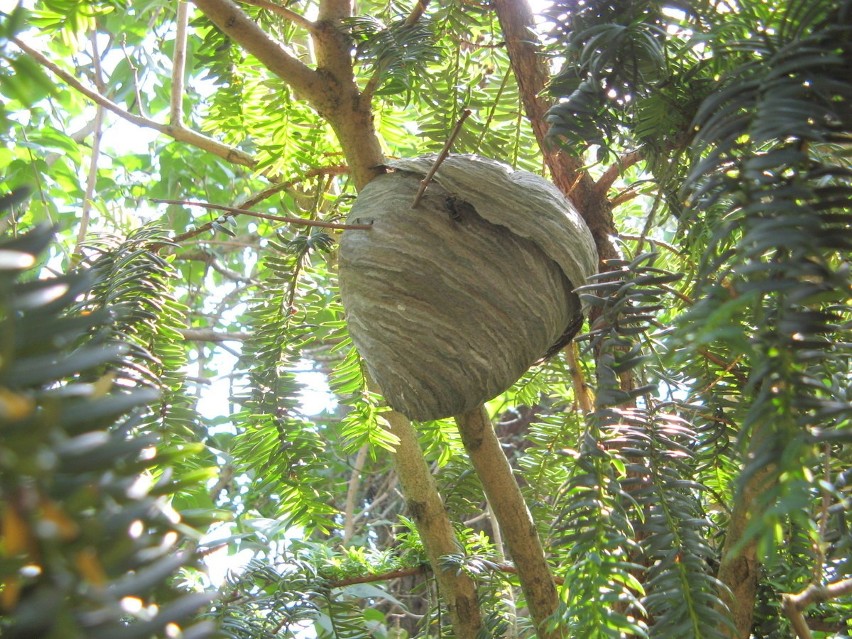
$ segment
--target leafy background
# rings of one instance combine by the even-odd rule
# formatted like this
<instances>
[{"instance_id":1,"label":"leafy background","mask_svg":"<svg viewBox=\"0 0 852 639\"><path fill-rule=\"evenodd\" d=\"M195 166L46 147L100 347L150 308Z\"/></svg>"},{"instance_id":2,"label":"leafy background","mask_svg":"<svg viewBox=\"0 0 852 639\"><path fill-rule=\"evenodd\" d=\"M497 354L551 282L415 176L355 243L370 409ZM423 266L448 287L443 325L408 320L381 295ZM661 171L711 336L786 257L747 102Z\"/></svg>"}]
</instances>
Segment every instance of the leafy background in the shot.
<instances>
[{"instance_id":1,"label":"leafy background","mask_svg":"<svg viewBox=\"0 0 852 639\"><path fill-rule=\"evenodd\" d=\"M137 124L168 122L175 86L172 70L178 36L176 2L51 0L4 12L0 42L0 160L4 193L32 192L5 204L2 282L3 355L0 374L3 517L3 632L13 636L150 636L180 624L185 637L220 632L230 637L362 636L436 636L447 623L415 526L407 516L387 452L395 442L383 423L381 399L369 393L346 330L335 282L337 230L305 227L161 200L199 201L312 220L343 221L355 193L331 127L282 82L190 6L182 116L187 128L243 152L229 159ZM557 619L575 636L727 637L723 582L726 543L753 544L761 562L753 636L792 636L781 594L849 580L850 179L851 5L822 2L555 2L543 11L538 30L551 70L550 137L600 179L621 162L620 176L609 188L622 256L580 290L595 310L573 361L560 355L534 368L488 407L539 528L563 601ZM438 151L465 108L473 112L453 147L541 173L545 164L525 115L496 14L487 2L435 2L412 24L412 2L363 2L348 23L359 85L374 92L374 123L389 158ZM464 547L446 561L475 576L489 636L532 636L521 594L453 422L418 424L419 439ZM312 59L310 38L298 22L246 2L243 8L297 57ZM844 636L850 616L848 592L806 611L814 636ZM114 102L126 116L99 109L49 64ZM571 379L579 375L594 390L587 413ZM58 612L49 629L32 620L32 610ZM299 15L313 15L316 2L287 3ZM38 295L58 282L69 290ZM148 492L126 490L144 479ZM20 49L27 43L49 63Z\"/></svg>"}]
</instances>

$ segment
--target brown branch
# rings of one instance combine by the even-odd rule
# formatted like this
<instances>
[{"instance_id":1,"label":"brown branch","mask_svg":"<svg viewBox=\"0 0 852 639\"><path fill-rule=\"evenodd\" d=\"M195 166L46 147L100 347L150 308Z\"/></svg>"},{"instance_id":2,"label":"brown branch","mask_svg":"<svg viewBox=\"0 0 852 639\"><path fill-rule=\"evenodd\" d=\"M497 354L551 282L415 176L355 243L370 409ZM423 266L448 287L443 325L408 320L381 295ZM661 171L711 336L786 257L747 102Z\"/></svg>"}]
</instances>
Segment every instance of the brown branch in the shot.
<instances>
[{"instance_id":1,"label":"brown branch","mask_svg":"<svg viewBox=\"0 0 852 639\"><path fill-rule=\"evenodd\" d=\"M230 0L193 0L196 6L226 35L238 43L247 51L253 55L268 69L287 83L298 93L306 97L313 103L320 97L322 81L318 73L288 53L286 49L259 26L237 5Z\"/></svg>"},{"instance_id":2,"label":"brown branch","mask_svg":"<svg viewBox=\"0 0 852 639\"><path fill-rule=\"evenodd\" d=\"M266 0L238 0L242 3L258 7L269 11L296 25L301 27L310 32L316 30L316 24L302 15L276 3Z\"/></svg>"},{"instance_id":3,"label":"brown branch","mask_svg":"<svg viewBox=\"0 0 852 639\"><path fill-rule=\"evenodd\" d=\"M440 166L449 154L451 148L453 144L458 136L465 121L471 114L471 109L465 109L453 129L445 144L431 168L421 182L412 204L412 209L417 207L426 189Z\"/></svg>"},{"instance_id":4,"label":"brown branch","mask_svg":"<svg viewBox=\"0 0 852 639\"><path fill-rule=\"evenodd\" d=\"M620 158L603 173L596 183L595 187L601 197L605 197L608 190L623 171L644 159L644 154L640 149L626 154Z\"/></svg>"},{"instance_id":5,"label":"brown branch","mask_svg":"<svg viewBox=\"0 0 852 639\"><path fill-rule=\"evenodd\" d=\"M546 560L536 528L511 468L484 407L480 407L455 418L465 447L499 525L519 578L534 625L541 639L552 639L564 636L562 630L546 631L546 620L558 610L559 599L552 574Z\"/></svg>"},{"instance_id":6,"label":"brown branch","mask_svg":"<svg viewBox=\"0 0 852 639\"><path fill-rule=\"evenodd\" d=\"M547 137L548 126L544 118L552 102L544 97L549 75L533 30L534 22L533 15L526 0L495 0L494 4L505 39L510 60L518 85L525 111L554 182L577 208L593 235L601 263L621 257L609 237L615 234L611 205L598 191L594 181L583 168L583 160L560 151Z\"/></svg>"},{"instance_id":7,"label":"brown branch","mask_svg":"<svg viewBox=\"0 0 852 639\"><path fill-rule=\"evenodd\" d=\"M593 402L590 390L584 378L578 355L578 348L576 342L572 341L564 347L564 348L571 378L575 398L583 414L590 414L594 409Z\"/></svg>"},{"instance_id":8,"label":"brown branch","mask_svg":"<svg viewBox=\"0 0 852 639\"><path fill-rule=\"evenodd\" d=\"M852 579L846 579L825 585L812 584L798 594L782 594L782 608L789 619L799 639L812 639L811 631L802 613L809 605L821 603L852 593Z\"/></svg>"},{"instance_id":9,"label":"brown branch","mask_svg":"<svg viewBox=\"0 0 852 639\"><path fill-rule=\"evenodd\" d=\"M342 224L322 221L260 213L245 209L223 205L187 200L154 199L150 201L158 203L191 206L196 206L208 209L225 211L232 216L239 214L257 218L297 225L344 230L372 230L372 225L366 224ZM192 230L174 237L170 241L176 243L183 241L213 228L219 221L212 221Z\"/></svg>"},{"instance_id":10,"label":"brown branch","mask_svg":"<svg viewBox=\"0 0 852 639\"><path fill-rule=\"evenodd\" d=\"M427 573L429 569L429 565L422 565L417 567L400 569L384 573L372 575L364 575L337 580L330 581L326 584L331 588L338 588L356 584L369 583L400 578Z\"/></svg>"},{"instance_id":11,"label":"brown branch","mask_svg":"<svg viewBox=\"0 0 852 639\"><path fill-rule=\"evenodd\" d=\"M186 143L211 153L235 164L253 168L257 162L253 157L236 148L228 146L208 137L186 128L158 123L147 118L131 113L97 92L85 86L72 75L49 60L45 56L16 37L9 39L23 51L70 86L107 110L132 123L144 128L149 128L169 136L177 141Z\"/></svg>"},{"instance_id":12,"label":"brown branch","mask_svg":"<svg viewBox=\"0 0 852 639\"><path fill-rule=\"evenodd\" d=\"M468 574L442 565L442 557L458 553L461 549L454 529L436 487L435 481L422 454L415 429L406 417L394 410L383 414L391 432L398 440L394 454L394 461L408 510L414 520L436 578L441 596L449 610L455 639L476 639L481 628L481 616L475 584Z\"/></svg>"},{"instance_id":13,"label":"brown branch","mask_svg":"<svg viewBox=\"0 0 852 639\"><path fill-rule=\"evenodd\" d=\"M189 6L185 0L179 0L176 19L176 30L174 46L172 76L172 83L170 99L170 114L169 121L172 126L183 127L183 111L184 81L187 45L187 33L189 18Z\"/></svg>"},{"instance_id":14,"label":"brown branch","mask_svg":"<svg viewBox=\"0 0 852 639\"><path fill-rule=\"evenodd\" d=\"M369 446L365 444L358 451L352 470L348 484L344 513L344 528L342 544L347 545L354 534L356 517L355 512L357 497L361 478L369 449Z\"/></svg>"},{"instance_id":15,"label":"brown branch","mask_svg":"<svg viewBox=\"0 0 852 639\"><path fill-rule=\"evenodd\" d=\"M424 14L429 4L429 0L415 0L415 4L404 22L404 26L409 27L417 23Z\"/></svg>"}]
</instances>

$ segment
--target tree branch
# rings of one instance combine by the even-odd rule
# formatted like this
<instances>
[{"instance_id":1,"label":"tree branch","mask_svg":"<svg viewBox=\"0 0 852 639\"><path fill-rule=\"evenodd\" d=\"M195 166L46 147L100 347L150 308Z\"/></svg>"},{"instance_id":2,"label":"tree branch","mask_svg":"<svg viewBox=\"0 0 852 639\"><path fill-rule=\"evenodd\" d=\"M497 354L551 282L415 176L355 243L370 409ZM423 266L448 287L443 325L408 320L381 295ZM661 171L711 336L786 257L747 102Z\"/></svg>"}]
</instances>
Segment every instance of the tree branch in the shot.
<instances>
[{"instance_id":1,"label":"tree branch","mask_svg":"<svg viewBox=\"0 0 852 639\"><path fill-rule=\"evenodd\" d=\"M187 33L189 17L189 6L185 0L178 0L178 4L176 20L176 31L173 56L172 83L170 99L170 116L169 121L172 126L183 127L183 107L182 103L184 92L184 80L186 59Z\"/></svg>"},{"instance_id":2,"label":"tree branch","mask_svg":"<svg viewBox=\"0 0 852 639\"><path fill-rule=\"evenodd\" d=\"M812 639L812 635L807 622L802 613L808 606L831 600L852 593L852 579L847 579L825 585L812 584L798 594L782 594L782 608L785 614L789 619L799 639Z\"/></svg>"},{"instance_id":3,"label":"tree branch","mask_svg":"<svg viewBox=\"0 0 852 639\"><path fill-rule=\"evenodd\" d=\"M640 149L626 154L617 160L618 161L609 167L597 181L595 187L601 197L606 197L607 191L612 185L621 173L623 173L626 169L644 159L644 154Z\"/></svg>"},{"instance_id":4,"label":"tree branch","mask_svg":"<svg viewBox=\"0 0 852 639\"><path fill-rule=\"evenodd\" d=\"M582 168L582 160L560 151L547 137L548 127L544 118L552 103L543 97L549 75L543 59L539 54L539 48L533 31L534 19L528 4L525 0L495 0L494 4L505 38L507 51L519 88L526 115L530 122L554 182L577 208L593 235L601 263L621 256L609 237L616 233L610 204L598 191L593 180Z\"/></svg>"},{"instance_id":5,"label":"tree branch","mask_svg":"<svg viewBox=\"0 0 852 639\"><path fill-rule=\"evenodd\" d=\"M9 39L19 48L70 86L107 110L132 123L144 128L149 128L169 136L177 141L186 143L213 154L235 164L253 168L257 162L252 156L236 148L228 146L208 137L186 128L170 125L165 125L131 113L97 92L85 86L72 75L49 60L45 56L16 37Z\"/></svg>"},{"instance_id":6,"label":"tree branch","mask_svg":"<svg viewBox=\"0 0 852 639\"><path fill-rule=\"evenodd\" d=\"M315 23L306 18L302 15L276 3L266 0L238 0L242 3L258 7L269 11L296 25L301 27L310 32L314 31L316 27Z\"/></svg>"},{"instance_id":7,"label":"tree branch","mask_svg":"<svg viewBox=\"0 0 852 639\"><path fill-rule=\"evenodd\" d=\"M104 109L101 105L97 105L94 126L90 160L81 212L80 224L78 228L75 246L72 255L72 260L76 261L80 257L80 249L87 235L98 172L98 164L100 153L100 147L103 135ZM104 92L104 87L101 63L96 34L93 32L90 39L94 73L94 82L100 92Z\"/></svg>"},{"instance_id":8,"label":"tree branch","mask_svg":"<svg viewBox=\"0 0 852 639\"><path fill-rule=\"evenodd\" d=\"M250 18L240 7L230 0L193 0L196 6L226 35L238 43L247 51L256 57L264 66L313 103L321 100L321 80L318 73L288 53L281 44L276 41Z\"/></svg>"},{"instance_id":9,"label":"tree branch","mask_svg":"<svg viewBox=\"0 0 852 639\"><path fill-rule=\"evenodd\" d=\"M184 339L188 341L193 341L219 343L230 341L245 341L251 336L247 333L228 333L218 332L212 329L204 329L198 328L196 329L181 329L180 332Z\"/></svg>"},{"instance_id":10,"label":"tree branch","mask_svg":"<svg viewBox=\"0 0 852 639\"><path fill-rule=\"evenodd\" d=\"M417 23L424 14L429 4L429 0L415 0L415 4L404 22L404 26L409 27Z\"/></svg>"},{"instance_id":11,"label":"tree branch","mask_svg":"<svg viewBox=\"0 0 852 639\"><path fill-rule=\"evenodd\" d=\"M365 444L359 450L356 457L349 480L344 512L344 528L342 544L347 545L354 534L356 517L355 512L357 498L361 475L365 464L369 450L369 446Z\"/></svg>"},{"instance_id":12,"label":"tree branch","mask_svg":"<svg viewBox=\"0 0 852 639\"><path fill-rule=\"evenodd\" d=\"M189 200L153 199L151 201L159 203L202 207L208 209L225 211L231 217L240 214L257 218L297 225L344 230L372 230L372 226L368 224L344 224L299 218L266 214L240 208ZM174 237L170 241L176 243L183 241L213 228L220 221L216 220L205 224L197 228Z\"/></svg>"},{"instance_id":13,"label":"tree branch","mask_svg":"<svg viewBox=\"0 0 852 639\"><path fill-rule=\"evenodd\" d=\"M456 639L475 639L481 627L481 619L475 584L467 573L442 566L441 557L458 553L460 548L456 535L436 487L435 481L421 452L416 432L408 419L395 410L383 414L389 426L389 430L398 440L394 455L395 466L405 498L407 508L416 524L425 550L437 580L440 593L449 610Z\"/></svg>"},{"instance_id":14,"label":"tree branch","mask_svg":"<svg viewBox=\"0 0 852 639\"><path fill-rule=\"evenodd\" d=\"M518 575L534 625L541 639L552 639L564 636L560 630L549 632L545 630L545 621L558 610L559 599L553 578L534 524L522 494L484 407L480 407L455 418L466 450L481 482L490 506L493 510Z\"/></svg>"}]
</instances>

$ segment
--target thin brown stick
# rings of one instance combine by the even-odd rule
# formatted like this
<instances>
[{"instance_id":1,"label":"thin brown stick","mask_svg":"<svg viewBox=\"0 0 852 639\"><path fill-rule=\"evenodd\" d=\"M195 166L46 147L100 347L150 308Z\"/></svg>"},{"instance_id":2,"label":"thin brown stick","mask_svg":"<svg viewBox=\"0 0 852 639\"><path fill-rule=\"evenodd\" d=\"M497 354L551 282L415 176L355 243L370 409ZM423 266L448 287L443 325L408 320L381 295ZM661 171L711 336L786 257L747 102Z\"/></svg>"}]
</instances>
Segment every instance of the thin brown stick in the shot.
<instances>
[{"instance_id":1,"label":"thin brown stick","mask_svg":"<svg viewBox=\"0 0 852 639\"><path fill-rule=\"evenodd\" d=\"M188 200L152 199L151 201L157 203L191 206L196 206L208 209L225 211L232 216L239 214L262 219L298 225L345 230L371 230L373 225L365 224L342 224L322 221L260 213L245 209L210 203ZM195 236L202 232L211 229L216 222L215 221L174 237L170 241L177 243Z\"/></svg>"},{"instance_id":2,"label":"thin brown stick","mask_svg":"<svg viewBox=\"0 0 852 639\"><path fill-rule=\"evenodd\" d=\"M170 99L170 112L169 121L172 126L183 127L183 112L184 80L186 60L187 40L187 33L189 18L189 6L186 0L177 0L176 31L172 64L172 83Z\"/></svg>"},{"instance_id":3,"label":"thin brown stick","mask_svg":"<svg viewBox=\"0 0 852 639\"><path fill-rule=\"evenodd\" d=\"M412 209L417 207L426 189L440 166L449 154L451 148L460 132L464 122L471 114L471 109L465 109L462 113L459 119L432 167L425 177L421 180L419 188L412 204Z\"/></svg>"},{"instance_id":4,"label":"thin brown stick","mask_svg":"<svg viewBox=\"0 0 852 639\"><path fill-rule=\"evenodd\" d=\"M265 9L306 30L312 33L316 28L316 24L302 15L276 3L266 0L239 0L239 2Z\"/></svg>"},{"instance_id":5,"label":"thin brown stick","mask_svg":"<svg viewBox=\"0 0 852 639\"><path fill-rule=\"evenodd\" d=\"M579 360L577 343L572 341L564 348L571 378L575 398L583 414L589 414L594 410L593 403L588 385L586 383Z\"/></svg>"},{"instance_id":6,"label":"thin brown stick","mask_svg":"<svg viewBox=\"0 0 852 639\"><path fill-rule=\"evenodd\" d=\"M204 150L235 164L254 168L257 162L252 156L234 147L228 146L208 137L189 129L177 126L163 124L129 112L107 98L78 81L74 76L52 62L41 53L18 38L12 36L11 42L74 89L109 111L130 122L144 128L149 128L169 136L178 141L186 143Z\"/></svg>"}]
</instances>

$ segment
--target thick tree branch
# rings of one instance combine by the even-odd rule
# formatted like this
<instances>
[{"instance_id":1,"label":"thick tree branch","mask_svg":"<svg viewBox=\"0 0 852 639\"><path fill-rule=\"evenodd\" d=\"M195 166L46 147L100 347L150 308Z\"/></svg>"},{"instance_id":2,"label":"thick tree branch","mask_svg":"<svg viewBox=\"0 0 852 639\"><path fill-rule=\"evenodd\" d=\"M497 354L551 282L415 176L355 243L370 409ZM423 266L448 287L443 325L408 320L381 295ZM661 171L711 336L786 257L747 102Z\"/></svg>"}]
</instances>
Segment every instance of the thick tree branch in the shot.
<instances>
[{"instance_id":1,"label":"thick tree branch","mask_svg":"<svg viewBox=\"0 0 852 639\"><path fill-rule=\"evenodd\" d=\"M495 0L494 4L505 38L507 50L518 84L527 118L530 122L554 182L577 208L593 235L601 262L619 257L618 252L611 240L615 230L610 203L599 192L594 181L582 168L582 160L560 151L547 137L548 127L544 118L552 102L543 97L549 75L543 60L539 54L539 46L533 31L533 15L526 0Z\"/></svg>"},{"instance_id":2,"label":"thick tree branch","mask_svg":"<svg viewBox=\"0 0 852 639\"><path fill-rule=\"evenodd\" d=\"M392 434L399 440L393 457L408 509L417 526L425 549L436 578L441 595L449 610L456 639L475 639L481 627L481 619L475 584L467 573L442 566L442 557L458 553L460 549L454 530L437 490L434 479L421 452L416 431L408 419L394 410L384 414Z\"/></svg>"},{"instance_id":3,"label":"thick tree branch","mask_svg":"<svg viewBox=\"0 0 852 639\"><path fill-rule=\"evenodd\" d=\"M317 73L292 55L249 17L240 7L230 0L193 0L196 6L226 35L242 46L247 51L253 55L268 69L287 83L297 92L313 103L321 98L321 79Z\"/></svg>"},{"instance_id":4,"label":"thick tree branch","mask_svg":"<svg viewBox=\"0 0 852 639\"><path fill-rule=\"evenodd\" d=\"M165 125L131 113L97 92L85 86L72 75L49 60L42 54L18 38L14 37L9 39L23 51L70 86L107 110L132 123L144 128L149 128L169 136L177 141L186 143L213 154L235 164L253 168L257 162L252 156L236 148L228 146L208 137L186 128L170 125Z\"/></svg>"},{"instance_id":5,"label":"thick tree branch","mask_svg":"<svg viewBox=\"0 0 852 639\"><path fill-rule=\"evenodd\" d=\"M717 577L727 588L722 593L722 600L726 603L736 629L735 633L728 625L721 625L719 630L732 639L748 639L751 631L760 566L757 555L757 540L754 536L747 542L743 543L747 531L754 518L762 515L758 507L762 495L776 484L776 469L771 466L766 466L751 475L739 490L726 531L726 536ZM757 425L750 441L747 459L753 458L768 444L765 440L769 435L767 425Z\"/></svg>"},{"instance_id":6,"label":"thick tree branch","mask_svg":"<svg viewBox=\"0 0 852 639\"><path fill-rule=\"evenodd\" d=\"M429 4L429 0L415 0L415 4L404 22L404 26L412 26L417 23L424 14Z\"/></svg>"},{"instance_id":7,"label":"thick tree branch","mask_svg":"<svg viewBox=\"0 0 852 639\"><path fill-rule=\"evenodd\" d=\"M317 27L314 23L300 14L274 2L267 0L238 0L242 3L258 7L269 11L296 25L301 27L310 32L311 32Z\"/></svg>"},{"instance_id":8,"label":"thick tree branch","mask_svg":"<svg viewBox=\"0 0 852 639\"><path fill-rule=\"evenodd\" d=\"M455 418L466 450L481 482L490 506L493 510L515 567L535 626L541 639L552 639L565 636L561 631L547 632L544 628L544 621L557 611L559 601L557 590L532 518L522 494L484 407L480 407Z\"/></svg>"}]
</instances>

